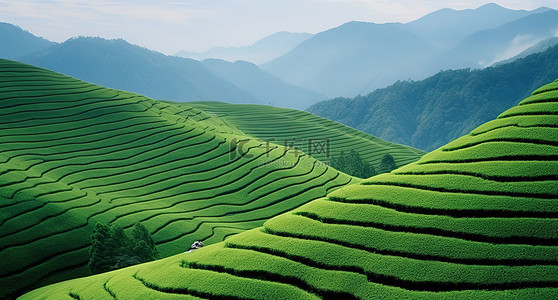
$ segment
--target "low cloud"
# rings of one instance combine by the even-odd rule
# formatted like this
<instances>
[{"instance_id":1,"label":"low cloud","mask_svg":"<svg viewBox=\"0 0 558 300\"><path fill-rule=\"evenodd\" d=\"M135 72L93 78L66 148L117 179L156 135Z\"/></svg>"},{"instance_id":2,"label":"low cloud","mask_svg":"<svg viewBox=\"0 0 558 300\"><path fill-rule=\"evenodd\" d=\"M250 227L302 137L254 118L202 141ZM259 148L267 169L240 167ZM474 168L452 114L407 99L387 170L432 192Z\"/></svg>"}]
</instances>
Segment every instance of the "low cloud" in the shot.
<instances>
[{"instance_id":1,"label":"low cloud","mask_svg":"<svg viewBox=\"0 0 558 300\"><path fill-rule=\"evenodd\" d=\"M493 64L516 56L545 39L546 38L537 37L533 35L527 34L528 35L517 34L512 40L509 45L503 52L499 53L494 57L493 61L485 66L489 66Z\"/></svg>"}]
</instances>

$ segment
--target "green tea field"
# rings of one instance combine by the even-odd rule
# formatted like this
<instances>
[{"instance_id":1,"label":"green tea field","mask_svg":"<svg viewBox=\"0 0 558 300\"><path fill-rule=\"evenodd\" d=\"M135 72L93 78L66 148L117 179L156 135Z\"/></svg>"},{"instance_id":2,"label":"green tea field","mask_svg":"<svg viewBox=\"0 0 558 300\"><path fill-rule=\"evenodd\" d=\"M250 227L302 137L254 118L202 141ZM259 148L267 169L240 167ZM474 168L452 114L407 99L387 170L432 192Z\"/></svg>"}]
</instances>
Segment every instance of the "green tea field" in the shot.
<instances>
[{"instance_id":1,"label":"green tea field","mask_svg":"<svg viewBox=\"0 0 558 300\"><path fill-rule=\"evenodd\" d=\"M399 167L419 159L425 152L411 147L388 142L336 122L300 110L288 109L260 105L240 104L232 104L221 102L189 102L181 105L188 107L195 107L213 115L251 136L264 140L268 140L281 145L291 145L298 146L304 153L311 153L313 157L322 161L327 161L332 157L338 156L340 152L354 150L359 153L362 158L377 169L384 154L391 154ZM323 151L312 143L318 143L325 138L329 140L330 151Z\"/></svg>"},{"instance_id":2,"label":"green tea field","mask_svg":"<svg viewBox=\"0 0 558 300\"><path fill-rule=\"evenodd\" d=\"M21 299L270 299L396 299L405 298L476 299L499 298L554 299L558 297L558 80L535 91L532 96L466 135L426 155L418 161L398 169L337 190L267 221L262 226L230 237L223 242L161 260L103 274L67 281L38 289L24 295ZM27 176L43 175L40 180L58 179L58 172L48 173L45 168L51 165L47 160L20 161L14 152L11 159L15 168L26 169L35 163L43 166ZM38 179L29 178L25 190L5 199L6 203L20 203L34 188ZM53 187L49 195L56 195L56 201L73 202L62 197L76 191L60 191ZM82 184L95 182L81 179L80 173L72 173L61 182L84 180ZM114 202L126 204L126 194L109 198ZM151 228L158 228L155 218L146 217ZM159 241L169 233L155 230ZM47 116L32 113L27 117L36 119ZM24 122L16 122L10 126L25 126ZM340 185L349 179L345 178L334 184ZM8 186L2 191L14 191ZM53 160L59 156L45 156ZM86 192L84 197L94 197Z\"/></svg>"},{"instance_id":3,"label":"green tea field","mask_svg":"<svg viewBox=\"0 0 558 300\"><path fill-rule=\"evenodd\" d=\"M221 119L194 106L157 101L140 95L101 87L43 69L6 60L0 60L0 259L0 297L17 295L34 287L62 280L90 274L87 266L92 228L98 222L117 224L127 229L139 221L149 229L163 257L183 252L197 239L209 244L219 242L231 235L260 226L269 218L291 210L338 188L361 180L340 172L304 153L276 143L268 143ZM351 137L352 142L372 149L378 145L373 137L360 133ZM398 145L393 147L393 156L406 155L406 162L420 157L421 152L410 148L404 153ZM332 135L332 150L338 151L336 140L346 133L342 125L337 133L335 129L323 133ZM390 153L388 142L383 144L382 153ZM291 131L293 138L304 138Z\"/></svg>"}]
</instances>

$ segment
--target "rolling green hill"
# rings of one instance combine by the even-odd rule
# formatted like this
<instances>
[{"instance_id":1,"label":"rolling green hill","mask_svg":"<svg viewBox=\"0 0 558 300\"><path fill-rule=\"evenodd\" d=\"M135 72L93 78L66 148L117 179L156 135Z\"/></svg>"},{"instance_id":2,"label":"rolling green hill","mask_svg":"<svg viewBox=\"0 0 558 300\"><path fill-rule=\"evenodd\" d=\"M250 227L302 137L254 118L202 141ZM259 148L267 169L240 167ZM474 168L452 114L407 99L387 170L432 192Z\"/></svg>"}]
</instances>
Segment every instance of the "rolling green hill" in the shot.
<instances>
[{"instance_id":1,"label":"rolling green hill","mask_svg":"<svg viewBox=\"0 0 558 300\"><path fill-rule=\"evenodd\" d=\"M356 151L369 163L378 168L384 154L392 155L398 166L406 165L419 159L426 152L402 145L388 142L349 127L303 111L259 105L241 104L232 104L221 102L190 102L186 104L176 104L200 109L243 131L248 135L264 140L269 140L281 145L292 145L297 146L303 151L322 161L328 161L332 157L337 157L341 151L347 152L352 149ZM331 151L323 151L312 143L321 141L326 142L326 149L328 144Z\"/></svg>"},{"instance_id":2,"label":"rolling green hill","mask_svg":"<svg viewBox=\"0 0 558 300\"><path fill-rule=\"evenodd\" d=\"M521 103L464 136L428 154L418 161L390 173L373 177L358 185L351 185L265 222L264 226L230 237L224 242L162 260L92 277L73 280L42 288L25 295L20 299L255 299L384 298L468 298L472 299L503 298L550 299L558 296L558 80L537 90Z\"/></svg>"},{"instance_id":3,"label":"rolling green hill","mask_svg":"<svg viewBox=\"0 0 558 300\"><path fill-rule=\"evenodd\" d=\"M198 108L184 104L157 101L140 95L101 87L43 69L7 60L0 60L0 258L0 297L20 294L25 290L52 282L90 274L87 267L91 231L97 222L113 223L128 228L140 220L151 232L161 255L167 256L186 251L194 240L201 240L208 244L218 242L233 234L261 226L267 219L293 209L340 187L360 180L346 175L303 153L274 143L268 144L221 119ZM375 148L374 139L362 134L354 137L353 144L367 144ZM331 137L334 151L340 137ZM342 136L346 130L342 125L337 135ZM336 134L333 128L327 134Z\"/></svg>"}]
</instances>

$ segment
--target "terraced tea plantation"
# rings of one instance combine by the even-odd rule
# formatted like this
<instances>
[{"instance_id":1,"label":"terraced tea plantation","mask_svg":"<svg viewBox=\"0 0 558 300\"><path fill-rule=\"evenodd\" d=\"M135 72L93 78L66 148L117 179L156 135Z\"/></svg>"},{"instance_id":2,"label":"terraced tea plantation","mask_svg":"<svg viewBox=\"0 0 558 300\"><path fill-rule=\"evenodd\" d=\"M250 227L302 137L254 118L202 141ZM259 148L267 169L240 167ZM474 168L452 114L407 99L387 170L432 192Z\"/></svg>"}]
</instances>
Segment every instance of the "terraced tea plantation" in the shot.
<instances>
[{"instance_id":1,"label":"terraced tea plantation","mask_svg":"<svg viewBox=\"0 0 558 300\"><path fill-rule=\"evenodd\" d=\"M379 175L357 185L347 186L289 212L268 220L263 226L231 237L224 242L162 260L92 277L73 280L42 288L25 295L21 299L183 299L206 298L241 299L307 299L334 298L338 299L453 298L485 299L491 297L537 299L554 299L558 297L558 81L542 88L497 119L477 128L471 133L425 156L419 161L387 174Z\"/></svg>"},{"instance_id":2,"label":"terraced tea plantation","mask_svg":"<svg viewBox=\"0 0 558 300\"><path fill-rule=\"evenodd\" d=\"M333 157L337 157L341 151L349 152L351 150L358 152L363 159L378 169L382 157L386 154L391 154L399 167L418 160L425 152L411 147L387 142L378 138L333 121L303 111L258 105L240 104L232 104L221 102L191 102L182 105L186 107L195 107L213 115L250 135L265 141L272 141L280 145L287 145L297 147L302 151L322 161L328 161Z\"/></svg>"},{"instance_id":3,"label":"terraced tea plantation","mask_svg":"<svg viewBox=\"0 0 558 300\"><path fill-rule=\"evenodd\" d=\"M291 210L338 188L360 180L341 173L304 153L273 143L267 144L220 119L197 108L157 101L140 95L100 87L43 69L0 59L0 259L0 298L48 283L90 274L87 266L92 228L98 222L118 224L128 229L139 220L150 230L163 257L186 251L196 239L208 244L221 241L228 236L260 226L269 218ZM363 135L354 138L355 143L367 143L372 147L374 138Z\"/></svg>"}]
</instances>

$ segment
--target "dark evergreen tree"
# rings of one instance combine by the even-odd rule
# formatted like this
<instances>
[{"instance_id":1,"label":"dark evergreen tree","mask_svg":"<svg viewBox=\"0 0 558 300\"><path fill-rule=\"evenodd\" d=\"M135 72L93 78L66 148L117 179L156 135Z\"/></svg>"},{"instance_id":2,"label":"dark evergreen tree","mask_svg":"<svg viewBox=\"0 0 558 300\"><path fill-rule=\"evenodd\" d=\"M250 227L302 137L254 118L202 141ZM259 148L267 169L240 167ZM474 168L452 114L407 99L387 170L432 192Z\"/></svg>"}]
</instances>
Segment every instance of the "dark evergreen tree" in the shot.
<instances>
[{"instance_id":1,"label":"dark evergreen tree","mask_svg":"<svg viewBox=\"0 0 558 300\"><path fill-rule=\"evenodd\" d=\"M393 157L389 154L385 154L382 158L381 162L380 163L378 173L388 173L396 169L398 167L397 166Z\"/></svg>"},{"instance_id":2,"label":"dark evergreen tree","mask_svg":"<svg viewBox=\"0 0 558 300\"><path fill-rule=\"evenodd\" d=\"M111 248L112 246L115 250L115 254L118 255L125 255L130 252L130 248L134 248L131 244L131 240L126 234L121 226L117 225L113 225L111 228L112 230L111 234L112 239L112 243Z\"/></svg>"},{"instance_id":3,"label":"dark evergreen tree","mask_svg":"<svg viewBox=\"0 0 558 300\"><path fill-rule=\"evenodd\" d=\"M334 168L341 171L346 173L349 174L347 170L346 155L344 151L341 151L337 157L332 157L330 161L330 165Z\"/></svg>"},{"instance_id":4,"label":"dark evergreen tree","mask_svg":"<svg viewBox=\"0 0 558 300\"><path fill-rule=\"evenodd\" d=\"M145 226L138 222L134 226L132 230L132 236L134 251L133 249L134 254L138 256L143 261L148 261L153 260L158 258L159 256L157 249L156 249L154 241L151 235Z\"/></svg>"},{"instance_id":5,"label":"dark evergreen tree","mask_svg":"<svg viewBox=\"0 0 558 300\"><path fill-rule=\"evenodd\" d=\"M114 263L115 252L112 243L113 243L111 226L101 223L97 223L95 227L91 236L92 242L92 246L90 250L90 256L89 267L92 273L99 273L109 271Z\"/></svg>"}]
</instances>

